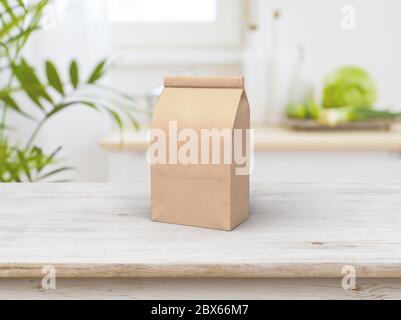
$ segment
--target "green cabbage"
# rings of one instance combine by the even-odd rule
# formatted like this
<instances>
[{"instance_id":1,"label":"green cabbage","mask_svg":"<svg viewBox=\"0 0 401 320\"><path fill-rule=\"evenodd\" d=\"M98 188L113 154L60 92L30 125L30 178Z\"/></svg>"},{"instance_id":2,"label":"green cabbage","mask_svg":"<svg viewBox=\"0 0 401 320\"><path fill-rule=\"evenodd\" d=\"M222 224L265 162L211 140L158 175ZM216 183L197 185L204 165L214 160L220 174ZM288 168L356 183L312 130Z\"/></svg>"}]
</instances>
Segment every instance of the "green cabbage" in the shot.
<instances>
[{"instance_id":1,"label":"green cabbage","mask_svg":"<svg viewBox=\"0 0 401 320\"><path fill-rule=\"evenodd\" d=\"M353 66L342 67L327 77L323 92L323 107L328 108L335 108L348 106L351 107L356 107L371 108L375 102L377 97L375 84L373 80L367 72L361 68Z\"/></svg>"}]
</instances>

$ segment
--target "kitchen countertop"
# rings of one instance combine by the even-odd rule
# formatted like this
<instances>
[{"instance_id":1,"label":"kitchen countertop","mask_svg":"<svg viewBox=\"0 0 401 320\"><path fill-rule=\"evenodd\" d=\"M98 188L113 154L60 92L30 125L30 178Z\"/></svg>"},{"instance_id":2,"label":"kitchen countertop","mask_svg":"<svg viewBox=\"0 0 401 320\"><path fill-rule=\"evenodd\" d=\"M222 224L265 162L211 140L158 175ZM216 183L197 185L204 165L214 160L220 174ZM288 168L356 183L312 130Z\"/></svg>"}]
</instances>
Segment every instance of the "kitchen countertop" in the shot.
<instances>
[{"instance_id":1,"label":"kitchen countertop","mask_svg":"<svg viewBox=\"0 0 401 320\"><path fill-rule=\"evenodd\" d=\"M328 151L332 150L369 151L401 151L401 126L394 126L391 130L387 131L296 131L280 127L255 127L255 151L261 151L276 150L281 151L306 150L319 150ZM146 138L147 129L144 128L138 131L130 130L123 131L123 135L118 131L111 132L100 141L100 146L104 149L111 151L127 150L134 151L145 151L148 145Z\"/></svg>"},{"instance_id":2,"label":"kitchen countertop","mask_svg":"<svg viewBox=\"0 0 401 320\"><path fill-rule=\"evenodd\" d=\"M251 218L231 232L151 222L149 187L141 184L118 185L108 184L0 184L0 279L37 278L42 276L41 270L44 265L53 265L57 271L57 278L236 278L341 278L343 265L355 266L358 277L371 278L401 278L401 184L307 184L300 183L292 184L272 183L251 186Z\"/></svg>"}]
</instances>

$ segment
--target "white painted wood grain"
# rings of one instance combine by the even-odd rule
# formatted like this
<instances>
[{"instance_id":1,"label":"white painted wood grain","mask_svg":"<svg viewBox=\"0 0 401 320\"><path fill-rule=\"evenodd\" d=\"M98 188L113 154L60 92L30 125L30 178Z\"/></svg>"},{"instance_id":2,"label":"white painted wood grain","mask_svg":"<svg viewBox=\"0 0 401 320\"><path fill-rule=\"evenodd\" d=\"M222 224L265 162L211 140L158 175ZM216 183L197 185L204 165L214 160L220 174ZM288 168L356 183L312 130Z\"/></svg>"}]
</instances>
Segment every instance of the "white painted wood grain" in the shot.
<instances>
[{"instance_id":1,"label":"white painted wood grain","mask_svg":"<svg viewBox=\"0 0 401 320\"><path fill-rule=\"evenodd\" d=\"M145 185L81 184L0 184L0 278L28 277L40 277L42 265L52 264L56 267L58 277L87 278L145 277L150 278L172 277L177 278L210 277L216 278L305 277L342 277L341 270L344 265L354 265L357 270L357 277L401 277L401 184L276 184L253 185L251 196L251 216L249 220L231 232L156 223L150 221L149 187Z\"/></svg>"}]
</instances>

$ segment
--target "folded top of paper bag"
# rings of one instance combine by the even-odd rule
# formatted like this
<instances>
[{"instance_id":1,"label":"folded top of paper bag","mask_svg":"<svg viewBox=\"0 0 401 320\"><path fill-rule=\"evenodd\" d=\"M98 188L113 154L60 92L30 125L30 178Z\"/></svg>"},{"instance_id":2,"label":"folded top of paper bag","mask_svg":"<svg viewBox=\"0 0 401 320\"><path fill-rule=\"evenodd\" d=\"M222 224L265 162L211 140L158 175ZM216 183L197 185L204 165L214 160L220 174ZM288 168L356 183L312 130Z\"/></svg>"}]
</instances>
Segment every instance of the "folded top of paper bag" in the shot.
<instances>
[{"instance_id":1,"label":"folded top of paper bag","mask_svg":"<svg viewBox=\"0 0 401 320\"><path fill-rule=\"evenodd\" d=\"M244 89L244 77L215 77L211 78L205 77L166 77L164 80L164 86L167 87L197 88L223 88Z\"/></svg>"}]
</instances>

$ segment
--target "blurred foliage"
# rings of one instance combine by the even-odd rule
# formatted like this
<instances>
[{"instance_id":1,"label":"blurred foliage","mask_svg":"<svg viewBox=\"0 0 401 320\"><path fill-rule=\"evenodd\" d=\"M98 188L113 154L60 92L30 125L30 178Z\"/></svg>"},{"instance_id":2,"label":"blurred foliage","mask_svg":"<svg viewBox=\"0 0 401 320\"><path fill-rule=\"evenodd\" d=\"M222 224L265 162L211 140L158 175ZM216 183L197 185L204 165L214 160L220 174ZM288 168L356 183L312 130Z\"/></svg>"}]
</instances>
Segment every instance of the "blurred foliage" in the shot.
<instances>
[{"instance_id":1,"label":"blurred foliage","mask_svg":"<svg viewBox=\"0 0 401 320\"><path fill-rule=\"evenodd\" d=\"M373 79L365 69L355 66L346 66L337 69L328 76L324 84L322 101L321 106L312 101L308 101L299 103L293 103L288 105L285 111L287 117L291 119L304 120L313 120L320 124L328 125L333 127L341 123L347 123L361 121L375 121L380 120L397 121L401 120L401 113L388 110L379 110L372 108L377 98L377 90Z\"/></svg>"},{"instance_id":2,"label":"blurred foliage","mask_svg":"<svg viewBox=\"0 0 401 320\"><path fill-rule=\"evenodd\" d=\"M42 181L59 173L74 169L70 167L60 166L46 172L44 170L51 165L56 163L56 157L62 147L57 148L51 155L45 155L41 149L35 146L27 148L21 149L8 145L7 140L0 144L0 181L5 182L21 182L25 181L34 182ZM53 182L61 182L66 180L59 180Z\"/></svg>"},{"instance_id":3,"label":"blurred foliage","mask_svg":"<svg viewBox=\"0 0 401 320\"><path fill-rule=\"evenodd\" d=\"M51 61L46 61L44 67L44 79L38 76L38 72L23 56L23 49L34 32L40 29L44 10L50 4L51 0L34 0L30 1L16 0L0 0L0 78L5 80L0 83L0 182L45 181L61 181L54 178L59 174L73 168L66 166L62 166L58 157L61 147L48 154L35 144L36 137L46 122L63 111L75 106L88 108L105 114L121 129L126 118L137 129L139 125L135 118L135 114L139 111L134 107L135 101L132 97L99 83L107 71L110 62L106 59L97 63L90 74L86 77L82 77L78 62L74 59L70 63L68 71L68 79L63 79L56 65ZM35 127L25 144L12 144L8 137L9 131L17 128L10 128L8 113L13 112L34 122ZM26 103L26 96L32 103Z\"/></svg>"},{"instance_id":4,"label":"blurred foliage","mask_svg":"<svg viewBox=\"0 0 401 320\"><path fill-rule=\"evenodd\" d=\"M397 112L393 112L384 110L377 110L371 109L364 107L355 107L349 106L351 107L329 108L322 108L319 113L318 122L324 124L326 124L333 127L341 123L346 123L359 121L386 120L396 121L401 119L401 113Z\"/></svg>"},{"instance_id":5,"label":"blurred foliage","mask_svg":"<svg viewBox=\"0 0 401 320\"><path fill-rule=\"evenodd\" d=\"M302 104L289 104L286 110L286 116L291 119L304 120L313 120L320 124L328 125L333 127L341 123L347 123L359 121L386 120L393 120L391 121L401 120L401 112L393 112L385 110L376 110L364 107L355 107L351 106L332 108L319 107L315 102L307 102Z\"/></svg>"},{"instance_id":6,"label":"blurred foliage","mask_svg":"<svg viewBox=\"0 0 401 320\"><path fill-rule=\"evenodd\" d=\"M308 101L308 102L301 104L290 104L287 106L286 113L287 117L297 119L317 119L319 114L319 106L315 103L312 101Z\"/></svg>"}]
</instances>

